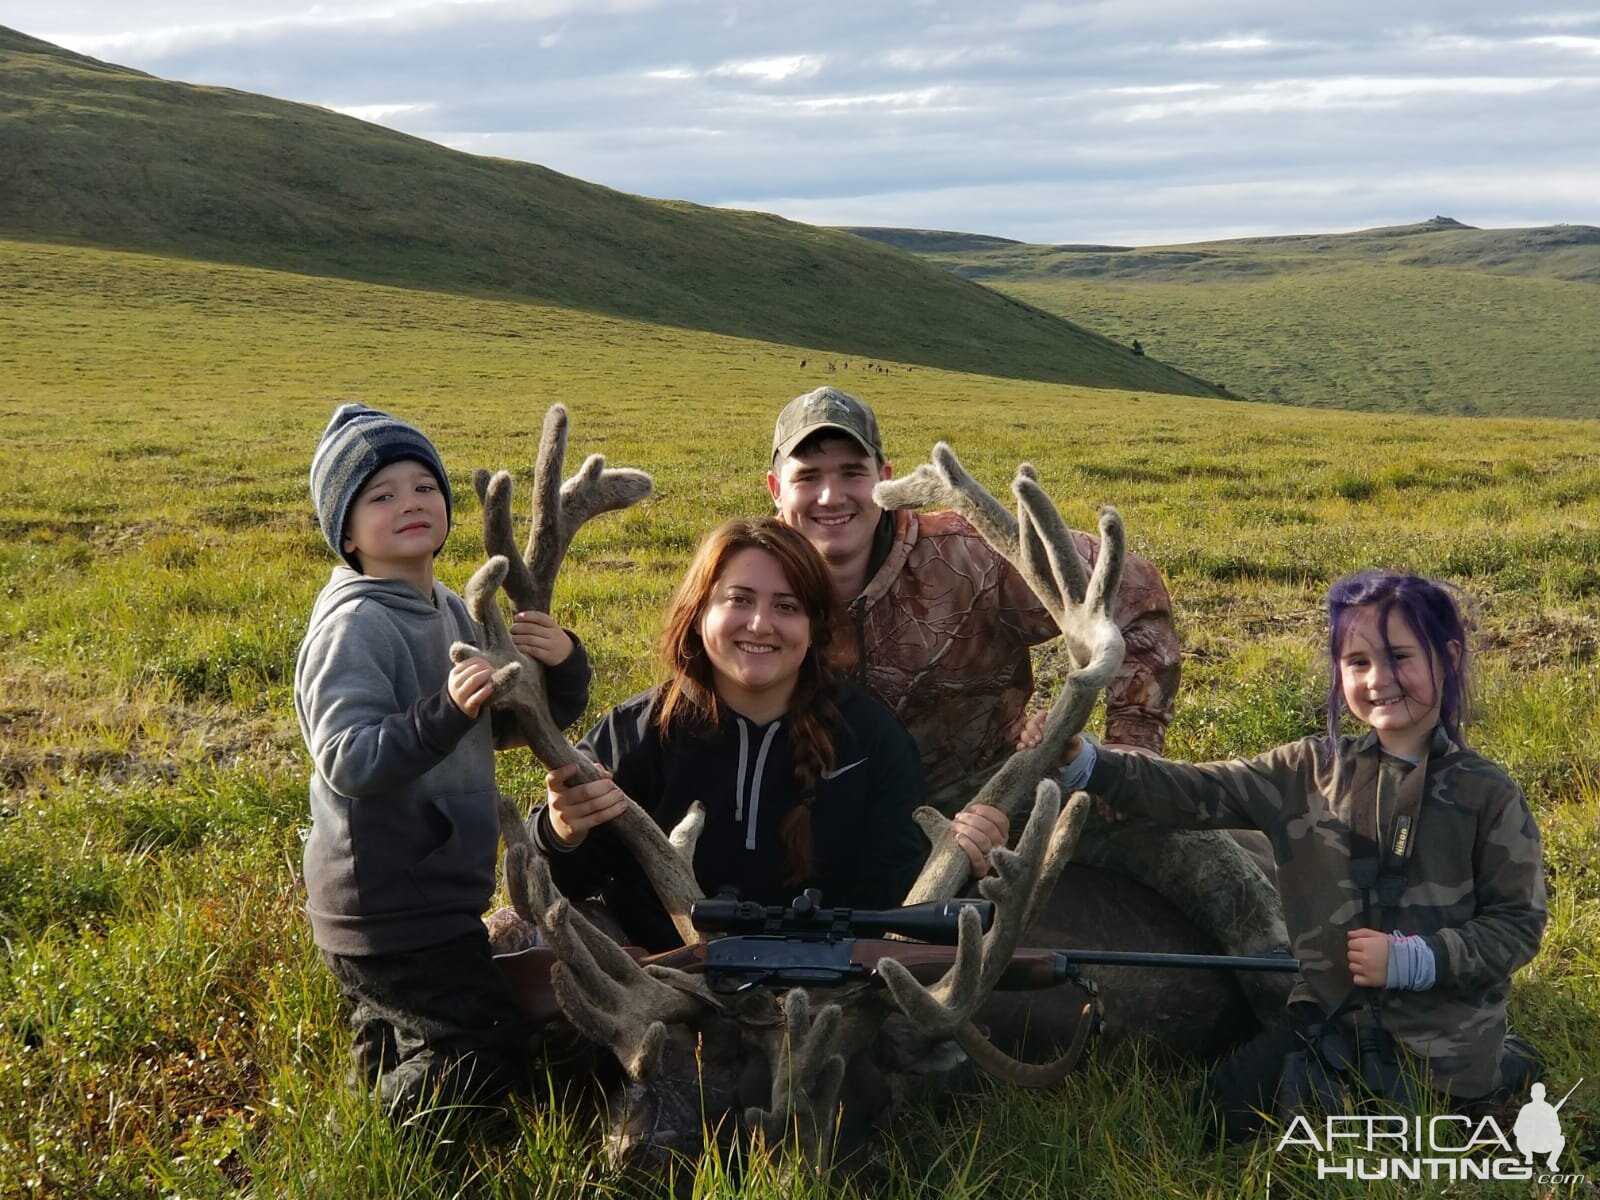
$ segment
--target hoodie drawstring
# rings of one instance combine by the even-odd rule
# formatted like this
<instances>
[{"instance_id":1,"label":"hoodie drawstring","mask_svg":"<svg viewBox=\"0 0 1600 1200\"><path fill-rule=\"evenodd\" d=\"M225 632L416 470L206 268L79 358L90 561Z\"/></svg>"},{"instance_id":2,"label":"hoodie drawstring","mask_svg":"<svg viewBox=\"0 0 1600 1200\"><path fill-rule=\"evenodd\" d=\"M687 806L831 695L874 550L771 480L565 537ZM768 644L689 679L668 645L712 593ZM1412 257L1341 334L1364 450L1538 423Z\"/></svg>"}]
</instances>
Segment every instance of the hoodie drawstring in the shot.
<instances>
[{"instance_id":1,"label":"hoodie drawstring","mask_svg":"<svg viewBox=\"0 0 1600 1200\"><path fill-rule=\"evenodd\" d=\"M761 784L769 749L782 723L780 719L767 727L758 751L753 772L749 776L750 789L749 793L750 803L745 843L746 850L755 850L761 794ZM736 796L735 821L745 820L745 803L747 770L749 763L749 726L743 717L735 717L740 737L738 772L736 783Z\"/></svg>"},{"instance_id":2,"label":"hoodie drawstring","mask_svg":"<svg viewBox=\"0 0 1600 1200\"><path fill-rule=\"evenodd\" d=\"M747 850L755 850L761 784L765 764L770 747L781 725L781 721L774 721L768 728L761 745L757 758L753 775L749 818L745 846Z\"/></svg>"}]
</instances>

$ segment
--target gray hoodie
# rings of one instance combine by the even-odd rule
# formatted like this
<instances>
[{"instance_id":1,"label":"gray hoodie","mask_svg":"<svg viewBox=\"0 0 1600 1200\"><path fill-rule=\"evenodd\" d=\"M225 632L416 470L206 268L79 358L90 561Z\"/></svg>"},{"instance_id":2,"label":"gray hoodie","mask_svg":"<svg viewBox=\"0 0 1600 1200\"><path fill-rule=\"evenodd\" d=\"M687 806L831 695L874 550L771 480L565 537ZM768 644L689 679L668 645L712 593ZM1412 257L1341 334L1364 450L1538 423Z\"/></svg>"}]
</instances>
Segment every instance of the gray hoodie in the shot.
<instances>
[{"instance_id":1,"label":"gray hoodie","mask_svg":"<svg viewBox=\"0 0 1600 1200\"><path fill-rule=\"evenodd\" d=\"M452 642L479 643L462 598L436 582L431 600L404 581L370 578L340 565L318 597L297 659L294 694L297 717L315 768L309 787L313 825L304 850L304 873L315 942L323 950L347 956L377 955L419 949L483 929L480 920L494 890L498 826L491 721L464 715L446 693ZM555 715L562 724L575 718L586 704L589 668L580 647L548 677Z\"/></svg>"}]
</instances>

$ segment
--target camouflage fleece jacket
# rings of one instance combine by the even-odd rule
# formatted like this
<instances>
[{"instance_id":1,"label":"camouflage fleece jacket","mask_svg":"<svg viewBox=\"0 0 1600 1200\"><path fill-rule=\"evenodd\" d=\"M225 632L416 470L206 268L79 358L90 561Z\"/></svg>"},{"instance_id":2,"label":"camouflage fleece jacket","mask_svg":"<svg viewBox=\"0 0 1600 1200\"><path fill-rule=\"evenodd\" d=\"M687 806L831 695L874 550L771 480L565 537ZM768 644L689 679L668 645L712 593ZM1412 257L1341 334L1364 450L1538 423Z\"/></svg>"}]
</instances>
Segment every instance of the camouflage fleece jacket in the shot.
<instances>
[{"instance_id":1,"label":"camouflage fleece jacket","mask_svg":"<svg viewBox=\"0 0 1600 1200\"><path fill-rule=\"evenodd\" d=\"M1012 750L1034 685L1029 648L1057 636L1056 625L1020 576L958 513L900 511L884 517L893 523L886 556L872 569L865 590L848 606L848 628L838 639L842 662L903 721L919 747L929 794L968 774L997 763ZM1127 644L1123 664L1106 691L1106 741L1161 752L1180 675L1179 649L1166 589L1157 569L1147 559L1128 554L1112 614ZM1074 531L1078 552L1091 567L1098 552L1098 538Z\"/></svg>"},{"instance_id":2,"label":"camouflage fleece jacket","mask_svg":"<svg viewBox=\"0 0 1600 1200\"><path fill-rule=\"evenodd\" d=\"M1398 811L1421 784L1400 901L1371 915L1375 928L1423 937L1435 956L1436 984L1429 991L1378 991L1381 1023L1400 1043L1429 1064L1434 1085L1463 1099L1484 1095L1496 1085L1506 1026L1510 974L1536 954L1547 917L1539 832L1521 791L1503 770L1474 752L1455 745L1437 728L1424 769L1383 753L1374 733L1340 739L1334 754L1325 738L1306 738L1250 759L1194 764L1102 751L1087 789L1113 804L1171 824L1215 828L1257 827L1271 838L1293 951L1302 964L1302 979L1289 999L1313 1001L1329 1014L1353 995L1345 948L1347 931L1369 924L1366 895L1351 879L1352 858L1376 858L1375 847L1391 845ZM1351 1025L1372 1020L1364 1006L1344 1018Z\"/></svg>"}]
</instances>

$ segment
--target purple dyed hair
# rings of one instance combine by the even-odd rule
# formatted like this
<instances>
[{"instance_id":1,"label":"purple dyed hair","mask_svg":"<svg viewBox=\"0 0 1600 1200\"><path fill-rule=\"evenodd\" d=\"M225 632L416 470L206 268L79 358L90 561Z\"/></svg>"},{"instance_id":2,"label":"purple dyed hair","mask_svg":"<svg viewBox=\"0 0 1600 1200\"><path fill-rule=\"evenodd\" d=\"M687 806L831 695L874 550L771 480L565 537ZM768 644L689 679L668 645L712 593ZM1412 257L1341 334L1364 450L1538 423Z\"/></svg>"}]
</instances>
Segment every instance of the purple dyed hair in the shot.
<instances>
[{"instance_id":1,"label":"purple dyed hair","mask_svg":"<svg viewBox=\"0 0 1600 1200\"><path fill-rule=\"evenodd\" d=\"M1443 677L1433 681L1440 700L1440 722L1454 743L1465 745L1460 726L1467 716L1467 627L1452 586L1416 575L1370 569L1344 577L1331 586L1328 597L1329 623L1329 653L1333 669L1328 708L1328 733L1331 741L1337 741L1340 720L1345 708L1340 671L1341 650L1353 609L1374 607L1386 654L1393 655L1386 636L1390 612L1397 612L1414 637L1430 649ZM1452 641L1460 647L1458 656L1448 652Z\"/></svg>"}]
</instances>

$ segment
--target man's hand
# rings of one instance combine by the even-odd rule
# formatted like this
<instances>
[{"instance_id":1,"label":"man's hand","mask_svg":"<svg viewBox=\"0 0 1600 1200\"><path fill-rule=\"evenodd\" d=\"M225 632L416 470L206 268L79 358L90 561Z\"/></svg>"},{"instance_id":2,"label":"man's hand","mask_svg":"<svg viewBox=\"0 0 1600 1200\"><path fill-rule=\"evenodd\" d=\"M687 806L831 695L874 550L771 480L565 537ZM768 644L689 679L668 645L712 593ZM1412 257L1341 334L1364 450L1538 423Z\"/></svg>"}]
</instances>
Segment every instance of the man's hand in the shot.
<instances>
[{"instance_id":1,"label":"man's hand","mask_svg":"<svg viewBox=\"0 0 1600 1200\"><path fill-rule=\"evenodd\" d=\"M1390 945L1389 937L1386 933L1372 929L1362 928L1347 932L1347 959L1353 982L1356 986L1381 988L1387 986Z\"/></svg>"},{"instance_id":2,"label":"man's hand","mask_svg":"<svg viewBox=\"0 0 1600 1200\"><path fill-rule=\"evenodd\" d=\"M993 849L1006 845L1009 834L1009 821L1004 812L992 806L974 803L956 814L951 821L951 831L969 859L974 875L981 878L991 870L989 855Z\"/></svg>"},{"instance_id":3,"label":"man's hand","mask_svg":"<svg viewBox=\"0 0 1600 1200\"><path fill-rule=\"evenodd\" d=\"M518 651L545 666L554 667L565 661L573 652L573 640L548 614L531 611L515 613L511 626L511 638Z\"/></svg>"},{"instance_id":4,"label":"man's hand","mask_svg":"<svg viewBox=\"0 0 1600 1200\"><path fill-rule=\"evenodd\" d=\"M452 700L465 715L475 719L479 716L493 689L494 668L486 658L475 656L463 660L453 665L447 681L447 691Z\"/></svg>"},{"instance_id":5,"label":"man's hand","mask_svg":"<svg viewBox=\"0 0 1600 1200\"><path fill-rule=\"evenodd\" d=\"M552 831L563 845L573 847L581 843L591 829L615 819L626 809L628 798L613 781L610 772L603 766L598 766L603 778L574 786L571 779L583 766L579 763L570 763L551 772L546 779L548 798L547 810Z\"/></svg>"},{"instance_id":6,"label":"man's hand","mask_svg":"<svg viewBox=\"0 0 1600 1200\"><path fill-rule=\"evenodd\" d=\"M1017 746L1018 751L1034 748L1041 744L1044 725L1048 714L1045 710L1028 717L1018 737ZM1093 802L1096 813L1105 821L1115 823L1125 821L1129 815L1096 798ZM1082 740L1076 734L1068 742L1060 759L1063 765L1073 762L1081 752Z\"/></svg>"}]
</instances>

